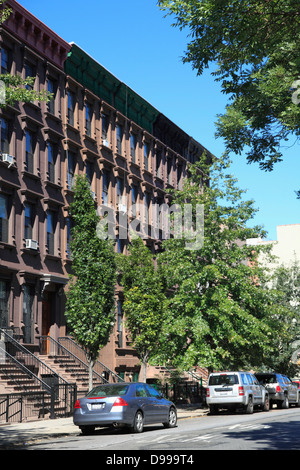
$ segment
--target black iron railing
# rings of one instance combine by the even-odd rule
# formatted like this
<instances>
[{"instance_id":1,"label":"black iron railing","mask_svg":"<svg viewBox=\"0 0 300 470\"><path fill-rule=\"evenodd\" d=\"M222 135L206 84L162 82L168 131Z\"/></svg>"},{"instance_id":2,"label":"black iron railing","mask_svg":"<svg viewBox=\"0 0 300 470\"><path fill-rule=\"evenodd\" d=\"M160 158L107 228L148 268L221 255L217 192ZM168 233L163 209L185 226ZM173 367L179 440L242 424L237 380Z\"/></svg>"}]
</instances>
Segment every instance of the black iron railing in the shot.
<instances>
[{"instance_id":1,"label":"black iron railing","mask_svg":"<svg viewBox=\"0 0 300 470\"><path fill-rule=\"evenodd\" d=\"M108 382L124 382L124 380L117 374L102 363L101 361L97 360L94 365L94 370L98 375L102 377ZM86 363L86 357L84 352L80 346L70 337L60 337L58 340L59 344L61 344L71 353L78 357L82 362Z\"/></svg>"},{"instance_id":2,"label":"black iron railing","mask_svg":"<svg viewBox=\"0 0 300 470\"><path fill-rule=\"evenodd\" d=\"M79 375L80 371L85 372L88 378L89 369L88 365L80 358L70 351L63 345L50 336L40 336L40 354L46 354L55 357L58 362L60 358L62 361L70 360L70 370L75 368L77 364L78 367L76 370ZM98 371L93 370L93 381L95 384L100 383L106 383L107 381L105 377L97 372Z\"/></svg>"}]
</instances>

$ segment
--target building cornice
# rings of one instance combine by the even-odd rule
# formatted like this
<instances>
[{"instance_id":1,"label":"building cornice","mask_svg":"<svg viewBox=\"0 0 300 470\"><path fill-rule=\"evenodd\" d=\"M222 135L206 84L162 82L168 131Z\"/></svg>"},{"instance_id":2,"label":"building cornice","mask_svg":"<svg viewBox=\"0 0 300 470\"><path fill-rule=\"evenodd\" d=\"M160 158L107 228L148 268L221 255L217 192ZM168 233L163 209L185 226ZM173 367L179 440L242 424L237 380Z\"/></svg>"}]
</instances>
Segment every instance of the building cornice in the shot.
<instances>
[{"instance_id":1,"label":"building cornice","mask_svg":"<svg viewBox=\"0 0 300 470\"><path fill-rule=\"evenodd\" d=\"M70 44L64 40L27 10L14 0L7 0L6 6L12 9L12 12L7 20L3 24L4 29L6 29L19 39L19 40L27 45L54 64L60 69L64 69L64 63L71 48Z\"/></svg>"}]
</instances>

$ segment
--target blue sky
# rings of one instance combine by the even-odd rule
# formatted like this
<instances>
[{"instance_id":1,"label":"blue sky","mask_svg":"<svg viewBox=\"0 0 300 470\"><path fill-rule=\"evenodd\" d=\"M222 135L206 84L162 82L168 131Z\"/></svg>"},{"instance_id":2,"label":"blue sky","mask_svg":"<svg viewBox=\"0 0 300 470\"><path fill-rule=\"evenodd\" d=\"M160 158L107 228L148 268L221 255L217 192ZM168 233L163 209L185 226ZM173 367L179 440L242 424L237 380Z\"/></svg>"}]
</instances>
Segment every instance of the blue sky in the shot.
<instances>
[{"instance_id":1,"label":"blue sky","mask_svg":"<svg viewBox=\"0 0 300 470\"><path fill-rule=\"evenodd\" d=\"M20 0L18 2L68 42L75 42L119 79L124 82L185 131L217 156L224 152L224 144L221 139L214 139L216 116L224 111L227 100L221 93L219 86L208 72L199 78L190 65L182 63L181 59L186 48L188 32L171 27L172 19L164 17L164 13L158 8L156 0L88 0L84 2L77 0L52 0L48 2L37 0ZM276 166L274 171L269 173L263 172L256 164L248 165L244 156L231 156L233 162L231 171L239 180L239 187L248 190L246 197L255 201L255 205L259 210L252 224L263 225L268 234L269 239L276 239L276 225L300 223L300 201L296 199L294 191L300 188L300 171L299 144L295 144L286 149L284 161Z\"/></svg>"}]
</instances>

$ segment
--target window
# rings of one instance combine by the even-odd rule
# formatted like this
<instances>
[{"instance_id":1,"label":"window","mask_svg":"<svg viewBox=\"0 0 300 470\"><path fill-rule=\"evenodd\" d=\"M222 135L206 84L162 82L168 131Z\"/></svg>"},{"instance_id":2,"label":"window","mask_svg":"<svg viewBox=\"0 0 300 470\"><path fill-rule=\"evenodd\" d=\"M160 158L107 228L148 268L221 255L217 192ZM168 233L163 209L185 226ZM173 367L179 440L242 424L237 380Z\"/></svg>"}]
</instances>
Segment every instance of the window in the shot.
<instances>
[{"instance_id":1,"label":"window","mask_svg":"<svg viewBox=\"0 0 300 470\"><path fill-rule=\"evenodd\" d=\"M150 222L150 208L151 196L150 194L146 192L145 195L145 220L148 225Z\"/></svg>"},{"instance_id":2,"label":"window","mask_svg":"<svg viewBox=\"0 0 300 470\"><path fill-rule=\"evenodd\" d=\"M53 211L49 210L47 212L47 241L48 253L52 255L54 255L54 244L55 224L55 215Z\"/></svg>"},{"instance_id":3,"label":"window","mask_svg":"<svg viewBox=\"0 0 300 470\"><path fill-rule=\"evenodd\" d=\"M182 165L178 165L177 172L177 184L179 189L182 189L182 177L183 169Z\"/></svg>"},{"instance_id":4,"label":"window","mask_svg":"<svg viewBox=\"0 0 300 470\"><path fill-rule=\"evenodd\" d=\"M10 60L10 56L9 52L6 48L2 47L1 50L1 74L8 74L10 73L11 65Z\"/></svg>"},{"instance_id":5,"label":"window","mask_svg":"<svg viewBox=\"0 0 300 470\"><path fill-rule=\"evenodd\" d=\"M146 141L144 144L144 166L147 171L149 168L149 145Z\"/></svg>"},{"instance_id":6,"label":"window","mask_svg":"<svg viewBox=\"0 0 300 470\"><path fill-rule=\"evenodd\" d=\"M86 161L86 177L88 181L90 186L92 185L93 175L94 172L93 167L93 163L90 161Z\"/></svg>"},{"instance_id":7,"label":"window","mask_svg":"<svg viewBox=\"0 0 300 470\"><path fill-rule=\"evenodd\" d=\"M131 197L132 209L131 207L132 212L132 216L135 217L136 217L137 214L136 207L138 196L138 190L137 186L133 185L131 189Z\"/></svg>"},{"instance_id":8,"label":"window","mask_svg":"<svg viewBox=\"0 0 300 470\"><path fill-rule=\"evenodd\" d=\"M137 138L136 134L132 133L131 136L131 158L133 163L137 162L136 161L136 152Z\"/></svg>"},{"instance_id":9,"label":"window","mask_svg":"<svg viewBox=\"0 0 300 470\"><path fill-rule=\"evenodd\" d=\"M117 133L117 150L118 154L122 155L122 145L123 133L123 129L121 125L117 124L117 129L116 127Z\"/></svg>"},{"instance_id":10,"label":"window","mask_svg":"<svg viewBox=\"0 0 300 470\"><path fill-rule=\"evenodd\" d=\"M23 342L29 344L27 343L32 343L32 333L33 327L32 329L33 321L33 306L34 302L35 290L34 285L29 284L25 284L23 290L23 319L24 327L23 329L24 333Z\"/></svg>"},{"instance_id":11,"label":"window","mask_svg":"<svg viewBox=\"0 0 300 470\"><path fill-rule=\"evenodd\" d=\"M25 65L25 78L35 77L35 73L33 65L29 63L28 63L26 64ZM34 82L31 84L26 85L27 90L33 90L34 86Z\"/></svg>"},{"instance_id":12,"label":"window","mask_svg":"<svg viewBox=\"0 0 300 470\"><path fill-rule=\"evenodd\" d=\"M75 115L75 103L76 105L75 95L73 92L69 91L68 91L67 95L68 101L68 123L72 126L74 126L75 119L74 121Z\"/></svg>"},{"instance_id":13,"label":"window","mask_svg":"<svg viewBox=\"0 0 300 470\"><path fill-rule=\"evenodd\" d=\"M117 253L123 254L125 243L124 239L120 238L118 238L117 241Z\"/></svg>"},{"instance_id":14,"label":"window","mask_svg":"<svg viewBox=\"0 0 300 470\"><path fill-rule=\"evenodd\" d=\"M161 396L159 392L155 389L146 384L147 385L145 385L149 396L153 398L161 398Z\"/></svg>"},{"instance_id":15,"label":"window","mask_svg":"<svg viewBox=\"0 0 300 470\"><path fill-rule=\"evenodd\" d=\"M68 188L71 189L72 189L75 182L75 176L76 160L76 156L74 152L68 151L68 161L67 176L67 180Z\"/></svg>"},{"instance_id":16,"label":"window","mask_svg":"<svg viewBox=\"0 0 300 470\"><path fill-rule=\"evenodd\" d=\"M54 145L50 141L47 146L48 156L48 178L50 182L55 183L55 173L56 153L56 149Z\"/></svg>"},{"instance_id":17,"label":"window","mask_svg":"<svg viewBox=\"0 0 300 470\"><path fill-rule=\"evenodd\" d=\"M24 235L25 239L32 239L33 237L33 232L34 216L33 218L34 213L33 209L33 205L28 203L25 203L25 226Z\"/></svg>"},{"instance_id":18,"label":"window","mask_svg":"<svg viewBox=\"0 0 300 470\"><path fill-rule=\"evenodd\" d=\"M102 130L102 137L103 141L107 141L108 141L108 137L109 121L108 116L106 114L102 114L101 116ZM104 143L106 142L102 142Z\"/></svg>"},{"instance_id":19,"label":"window","mask_svg":"<svg viewBox=\"0 0 300 470\"><path fill-rule=\"evenodd\" d=\"M173 183L172 182L172 159L169 158L167 161L167 179L169 184Z\"/></svg>"},{"instance_id":20,"label":"window","mask_svg":"<svg viewBox=\"0 0 300 470\"><path fill-rule=\"evenodd\" d=\"M122 204L123 202L124 184L124 179L119 177L117 179L117 203Z\"/></svg>"},{"instance_id":21,"label":"window","mask_svg":"<svg viewBox=\"0 0 300 470\"><path fill-rule=\"evenodd\" d=\"M32 132L28 130L26 130L26 168L28 172L33 173L34 173L34 136Z\"/></svg>"},{"instance_id":22,"label":"window","mask_svg":"<svg viewBox=\"0 0 300 470\"><path fill-rule=\"evenodd\" d=\"M239 384L238 376L236 374L232 374L228 373L229 374L224 373L226 374L214 375L210 376L208 385L230 385Z\"/></svg>"},{"instance_id":23,"label":"window","mask_svg":"<svg viewBox=\"0 0 300 470\"><path fill-rule=\"evenodd\" d=\"M9 197L3 194L0 194L0 241L7 243L8 243L8 237L9 219L8 198Z\"/></svg>"},{"instance_id":24,"label":"window","mask_svg":"<svg viewBox=\"0 0 300 470\"><path fill-rule=\"evenodd\" d=\"M67 231L67 247L66 252L67 250L67 256L69 260L71 257L70 248L70 244L72 240L72 229L74 225L72 218L68 217L67 217L66 221Z\"/></svg>"},{"instance_id":25,"label":"window","mask_svg":"<svg viewBox=\"0 0 300 470\"><path fill-rule=\"evenodd\" d=\"M4 328L8 327L9 302L9 298L10 286L8 281L0 279L0 328Z\"/></svg>"},{"instance_id":26,"label":"window","mask_svg":"<svg viewBox=\"0 0 300 470\"><path fill-rule=\"evenodd\" d=\"M156 155L156 173L157 177L161 178L162 176L161 168L161 164L162 158L161 153L159 150Z\"/></svg>"},{"instance_id":27,"label":"window","mask_svg":"<svg viewBox=\"0 0 300 470\"><path fill-rule=\"evenodd\" d=\"M144 385L140 384L137 384L136 387L136 397L147 397L147 393Z\"/></svg>"},{"instance_id":28,"label":"window","mask_svg":"<svg viewBox=\"0 0 300 470\"><path fill-rule=\"evenodd\" d=\"M3 118L1 120L1 152L9 154L9 125L7 120Z\"/></svg>"},{"instance_id":29,"label":"window","mask_svg":"<svg viewBox=\"0 0 300 470\"><path fill-rule=\"evenodd\" d=\"M249 384L253 384L253 379L251 375L252 374L247 374L247 377Z\"/></svg>"},{"instance_id":30,"label":"window","mask_svg":"<svg viewBox=\"0 0 300 470\"><path fill-rule=\"evenodd\" d=\"M85 120L86 134L91 137L92 133L91 129L92 121L92 111L91 104L90 106L87 102L85 105Z\"/></svg>"},{"instance_id":31,"label":"window","mask_svg":"<svg viewBox=\"0 0 300 470\"><path fill-rule=\"evenodd\" d=\"M248 385L248 382L247 377L245 373L241 373L241 377L243 385Z\"/></svg>"},{"instance_id":32,"label":"window","mask_svg":"<svg viewBox=\"0 0 300 470\"><path fill-rule=\"evenodd\" d=\"M103 189L102 193L103 203L104 204L108 205L108 200L109 182L109 172L105 170L103 172L103 179L102 177L103 185Z\"/></svg>"},{"instance_id":33,"label":"window","mask_svg":"<svg viewBox=\"0 0 300 470\"><path fill-rule=\"evenodd\" d=\"M53 98L47 103L48 110L51 114L55 114L55 102L56 88L56 84L54 80L50 78L48 78L47 88L49 93L53 94Z\"/></svg>"}]
</instances>

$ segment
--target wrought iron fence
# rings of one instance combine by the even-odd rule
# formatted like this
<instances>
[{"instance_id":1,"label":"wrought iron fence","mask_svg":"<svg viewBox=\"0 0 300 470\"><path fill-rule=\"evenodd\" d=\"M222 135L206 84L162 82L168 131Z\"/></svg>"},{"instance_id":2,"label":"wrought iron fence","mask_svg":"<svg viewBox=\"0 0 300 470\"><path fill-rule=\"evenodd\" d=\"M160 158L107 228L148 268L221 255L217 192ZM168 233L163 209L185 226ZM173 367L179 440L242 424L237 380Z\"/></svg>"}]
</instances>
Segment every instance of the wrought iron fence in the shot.
<instances>
[{"instance_id":1,"label":"wrought iron fence","mask_svg":"<svg viewBox=\"0 0 300 470\"><path fill-rule=\"evenodd\" d=\"M166 398L172 401L177 404L205 403L206 397L206 390L200 383L196 382L181 382L177 383L171 384L168 383L161 385L156 386L163 394Z\"/></svg>"},{"instance_id":2,"label":"wrought iron fence","mask_svg":"<svg viewBox=\"0 0 300 470\"><path fill-rule=\"evenodd\" d=\"M47 411L47 407L46 403L47 399L47 392L29 392L27 393L13 393L0 395L0 422L12 423L13 422L21 422L25 419L32 418L43 418Z\"/></svg>"}]
</instances>

